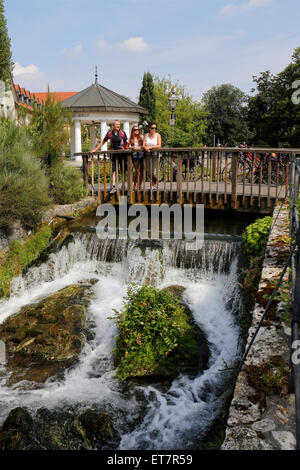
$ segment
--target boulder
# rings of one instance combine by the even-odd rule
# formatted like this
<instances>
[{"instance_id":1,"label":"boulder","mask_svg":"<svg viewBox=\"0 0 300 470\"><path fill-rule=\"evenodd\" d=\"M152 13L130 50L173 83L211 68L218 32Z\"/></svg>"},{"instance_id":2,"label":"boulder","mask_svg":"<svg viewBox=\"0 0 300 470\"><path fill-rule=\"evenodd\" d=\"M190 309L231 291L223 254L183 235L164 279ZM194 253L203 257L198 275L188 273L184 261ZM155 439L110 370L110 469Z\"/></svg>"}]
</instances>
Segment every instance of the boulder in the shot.
<instances>
[{"instance_id":1,"label":"boulder","mask_svg":"<svg viewBox=\"0 0 300 470\"><path fill-rule=\"evenodd\" d=\"M91 282L87 285L74 285L67 287L35 304L24 307L17 313L6 320L0 327L0 339L6 343L7 357L7 367L13 371L10 380L13 383L23 380L42 382L52 375L63 370L67 366L71 365L78 357L84 344L86 323L86 306L91 296Z\"/></svg>"},{"instance_id":2,"label":"boulder","mask_svg":"<svg viewBox=\"0 0 300 470\"><path fill-rule=\"evenodd\" d=\"M204 334L195 323L191 311L182 299L183 287L177 286L161 290L152 287L144 286L139 289L135 286L129 286L127 298L122 311L116 312L117 316L116 322L119 330L115 352L115 364L118 368L117 375L121 380L130 379L137 379L151 377L155 380L159 378L173 378L182 373L198 373L206 368L209 357L209 348Z\"/></svg>"},{"instance_id":3,"label":"boulder","mask_svg":"<svg viewBox=\"0 0 300 470\"><path fill-rule=\"evenodd\" d=\"M111 419L107 413L101 409L95 408L88 409L82 412L72 409L57 410L51 411L45 408L40 408L33 417L26 408L19 407L11 411L0 429L0 450L94 450L115 449L120 441L120 438L113 425Z\"/></svg>"}]
</instances>

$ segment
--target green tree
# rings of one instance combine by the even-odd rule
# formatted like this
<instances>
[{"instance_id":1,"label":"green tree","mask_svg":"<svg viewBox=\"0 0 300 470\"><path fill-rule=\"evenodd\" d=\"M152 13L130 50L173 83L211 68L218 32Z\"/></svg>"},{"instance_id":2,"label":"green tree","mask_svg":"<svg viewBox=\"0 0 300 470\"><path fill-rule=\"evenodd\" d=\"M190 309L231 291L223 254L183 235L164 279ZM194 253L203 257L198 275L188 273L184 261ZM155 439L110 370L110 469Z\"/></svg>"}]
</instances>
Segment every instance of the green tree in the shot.
<instances>
[{"instance_id":1,"label":"green tree","mask_svg":"<svg viewBox=\"0 0 300 470\"><path fill-rule=\"evenodd\" d=\"M256 145L266 144L272 146L285 146L300 147L300 104L293 103L292 96L295 90L291 87L295 81L300 79L300 46L294 50L292 57L292 62L281 72L277 75L272 75L269 71L263 72L258 76L254 76L253 80L256 85L256 89L250 90L253 92L257 91L257 94L249 99L248 116L250 126L253 131L254 135L252 142Z\"/></svg>"},{"instance_id":2,"label":"green tree","mask_svg":"<svg viewBox=\"0 0 300 470\"><path fill-rule=\"evenodd\" d=\"M1 119L0 124L0 229L10 230L16 220L26 227L33 228L36 224L40 222L43 210L51 204L49 197L49 184L48 179L38 159L32 156L30 140L25 128L21 128L10 121Z\"/></svg>"},{"instance_id":3,"label":"green tree","mask_svg":"<svg viewBox=\"0 0 300 470\"><path fill-rule=\"evenodd\" d=\"M162 142L165 147L194 147L203 145L205 135L207 114L204 109L201 103L193 100L191 96L186 92L184 86L177 82L173 84L170 77L166 78L154 77L154 87L156 99L156 112L157 116L158 130L162 136ZM169 105L169 99L173 92L178 96L179 100L175 111L176 115L175 125L173 129L170 126L171 111Z\"/></svg>"},{"instance_id":4,"label":"green tree","mask_svg":"<svg viewBox=\"0 0 300 470\"><path fill-rule=\"evenodd\" d=\"M81 199L84 195L83 184L81 173L74 168L66 167L63 162L62 156L69 140L70 128L72 125L72 116L69 110L62 105L61 102L56 102L48 90L47 100L45 106L41 109L34 109L32 120L29 126L29 130L33 141L33 147L39 156L48 155L51 165L51 169L49 169L50 195L57 204L69 204Z\"/></svg>"},{"instance_id":5,"label":"green tree","mask_svg":"<svg viewBox=\"0 0 300 470\"><path fill-rule=\"evenodd\" d=\"M146 115L140 117L140 124L145 120L149 122L156 120L156 102L154 90L154 85L153 78L150 72L146 72L148 73L144 73L142 85L140 92L138 104L148 110L150 114Z\"/></svg>"},{"instance_id":6,"label":"green tree","mask_svg":"<svg viewBox=\"0 0 300 470\"><path fill-rule=\"evenodd\" d=\"M209 112L206 145L212 145L214 136L224 145L233 146L242 141L247 141L251 135L247 123L247 95L238 88L230 84L221 84L223 85L213 87L203 95L203 102L207 111Z\"/></svg>"},{"instance_id":7,"label":"green tree","mask_svg":"<svg viewBox=\"0 0 300 470\"><path fill-rule=\"evenodd\" d=\"M32 119L29 126L29 130L33 140L34 149L39 156L48 155L51 159L61 157L69 139L70 128L72 124L72 116L69 110L62 105L61 102L55 102L55 98L50 93L49 88L48 91L46 102L42 109L38 108L34 108Z\"/></svg>"},{"instance_id":8,"label":"green tree","mask_svg":"<svg viewBox=\"0 0 300 470\"><path fill-rule=\"evenodd\" d=\"M275 78L269 70L260 74L260 76L254 76L252 80L256 83L257 93L255 97L249 97L248 108L248 121L250 129L253 134L251 141L252 145L267 146L271 145L271 135L273 126L268 117L272 107L272 103L274 99L274 86ZM255 87L250 91L255 93Z\"/></svg>"},{"instance_id":9,"label":"green tree","mask_svg":"<svg viewBox=\"0 0 300 470\"><path fill-rule=\"evenodd\" d=\"M4 0L0 0L0 80L4 82L7 88L11 78L13 67L12 57L11 50L11 42L8 33L7 28L7 24L5 16Z\"/></svg>"}]
</instances>

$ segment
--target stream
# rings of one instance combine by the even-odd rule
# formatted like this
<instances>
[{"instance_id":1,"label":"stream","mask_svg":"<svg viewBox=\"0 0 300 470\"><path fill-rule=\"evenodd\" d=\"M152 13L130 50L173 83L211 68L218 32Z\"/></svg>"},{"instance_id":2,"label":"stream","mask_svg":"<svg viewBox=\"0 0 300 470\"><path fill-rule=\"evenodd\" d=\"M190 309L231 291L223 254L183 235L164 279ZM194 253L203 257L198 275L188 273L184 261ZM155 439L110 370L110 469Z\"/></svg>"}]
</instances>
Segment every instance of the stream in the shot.
<instances>
[{"instance_id":1,"label":"stream","mask_svg":"<svg viewBox=\"0 0 300 470\"><path fill-rule=\"evenodd\" d=\"M78 362L64 372L63 376L49 378L46 382L41 384L24 380L13 385L8 384L9 373L4 365L0 367L0 425L5 419L11 410L20 406L25 407L33 414L42 407L52 410L78 409L83 410L97 406L108 410L120 437L118 446L119 450L142 449L197 449L206 447L206 437L226 408L233 390L232 371L241 353L241 330L240 323L242 312L238 282L241 249L240 242L218 241L205 241L203 248L197 252L186 251L184 241L170 240L153 247L147 243L121 240L99 240L94 233L74 233L73 241L56 253L52 253L47 261L40 265L31 267L22 277L15 278L12 284L10 299L0 302L0 323L24 306L33 304L67 286L93 279L93 297L88 306L87 314L92 336L86 340ZM129 283L140 285L151 284L159 288L175 285L185 286L184 300L192 311L195 321L205 334L210 350L210 356L207 370L194 374L182 374L174 380L143 383L132 381L123 383L116 379L112 357L117 331L113 317L115 309L120 309Z\"/></svg>"}]
</instances>

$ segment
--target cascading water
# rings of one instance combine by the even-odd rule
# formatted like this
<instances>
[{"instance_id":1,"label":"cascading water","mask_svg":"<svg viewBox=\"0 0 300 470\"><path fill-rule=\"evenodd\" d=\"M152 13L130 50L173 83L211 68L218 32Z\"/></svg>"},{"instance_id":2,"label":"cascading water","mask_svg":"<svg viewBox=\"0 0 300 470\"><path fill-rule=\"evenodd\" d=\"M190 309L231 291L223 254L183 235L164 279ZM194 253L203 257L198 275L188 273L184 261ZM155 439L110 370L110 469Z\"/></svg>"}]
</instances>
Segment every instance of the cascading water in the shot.
<instances>
[{"instance_id":1,"label":"cascading water","mask_svg":"<svg viewBox=\"0 0 300 470\"><path fill-rule=\"evenodd\" d=\"M68 285L92 279L98 281L93 285L94 296L89 305L88 315L94 335L92 340L87 340L77 364L66 371L63 378L50 378L43 385L24 381L12 386L8 386L8 374L4 366L0 367L0 423L4 420L10 410L19 406L25 406L33 412L42 407L52 410L72 406L84 409L92 405L98 405L109 409L121 436L120 449L196 449L213 422L219 415L232 390L232 384L228 385L231 375L231 370L239 354L240 330L238 324L238 314L240 309L237 279L239 244L219 241L215 242L206 242L199 252L186 251L184 241L166 241L153 247L139 242L116 240L101 241L94 234L78 233L71 242L56 254L51 254L46 263L29 269L25 276L14 279L9 300L0 302L0 323L26 305L34 303ZM184 299L191 309L196 322L205 334L210 348L210 357L208 367L204 372L194 375L182 375L168 385L156 383L143 385L132 382L128 384L120 383L115 377L112 355L117 331L112 317L113 309L120 309L127 290L127 285L133 282L139 285L147 283L161 288L176 284L185 287Z\"/></svg>"}]
</instances>

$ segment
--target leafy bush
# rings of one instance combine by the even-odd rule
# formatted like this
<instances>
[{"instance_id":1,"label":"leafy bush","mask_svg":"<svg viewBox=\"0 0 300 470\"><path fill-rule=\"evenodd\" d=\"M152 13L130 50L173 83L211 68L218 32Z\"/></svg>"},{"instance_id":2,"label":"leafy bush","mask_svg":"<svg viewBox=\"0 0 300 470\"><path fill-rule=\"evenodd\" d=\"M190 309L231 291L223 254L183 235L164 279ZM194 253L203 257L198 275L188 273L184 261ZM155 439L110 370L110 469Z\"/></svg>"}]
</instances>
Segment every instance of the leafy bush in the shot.
<instances>
[{"instance_id":1,"label":"leafy bush","mask_svg":"<svg viewBox=\"0 0 300 470\"><path fill-rule=\"evenodd\" d=\"M32 228L40 221L43 210L50 205L49 190L49 184L45 173L38 159L32 156L30 143L25 129L16 126L13 122L2 120L0 123L0 229L9 230L17 219L26 227Z\"/></svg>"},{"instance_id":2,"label":"leafy bush","mask_svg":"<svg viewBox=\"0 0 300 470\"><path fill-rule=\"evenodd\" d=\"M124 308L121 312L115 311L117 318L116 322L119 332L115 353L118 366L117 375L122 381L129 377L153 375L175 376L183 370L193 366L197 352L197 341L195 331L189 323L188 315L175 297L171 293L164 290L160 291L153 287L144 286L139 289L135 285L130 285L124 303Z\"/></svg>"},{"instance_id":3,"label":"leafy bush","mask_svg":"<svg viewBox=\"0 0 300 470\"><path fill-rule=\"evenodd\" d=\"M82 173L74 168L64 167L61 163L57 163L51 170L50 175L51 196L57 204L69 204L79 200L83 197L85 193L83 185Z\"/></svg>"},{"instance_id":4,"label":"leafy bush","mask_svg":"<svg viewBox=\"0 0 300 470\"><path fill-rule=\"evenodd\" d=\"M266 217L261 219L256 220L254 223L249 225L244 231L242 235L245 249L247 254L252 257L260 256L263 252L265 248L268 239L269 233L272 223L272 217Z\"/></svg>"}]
</instances>

